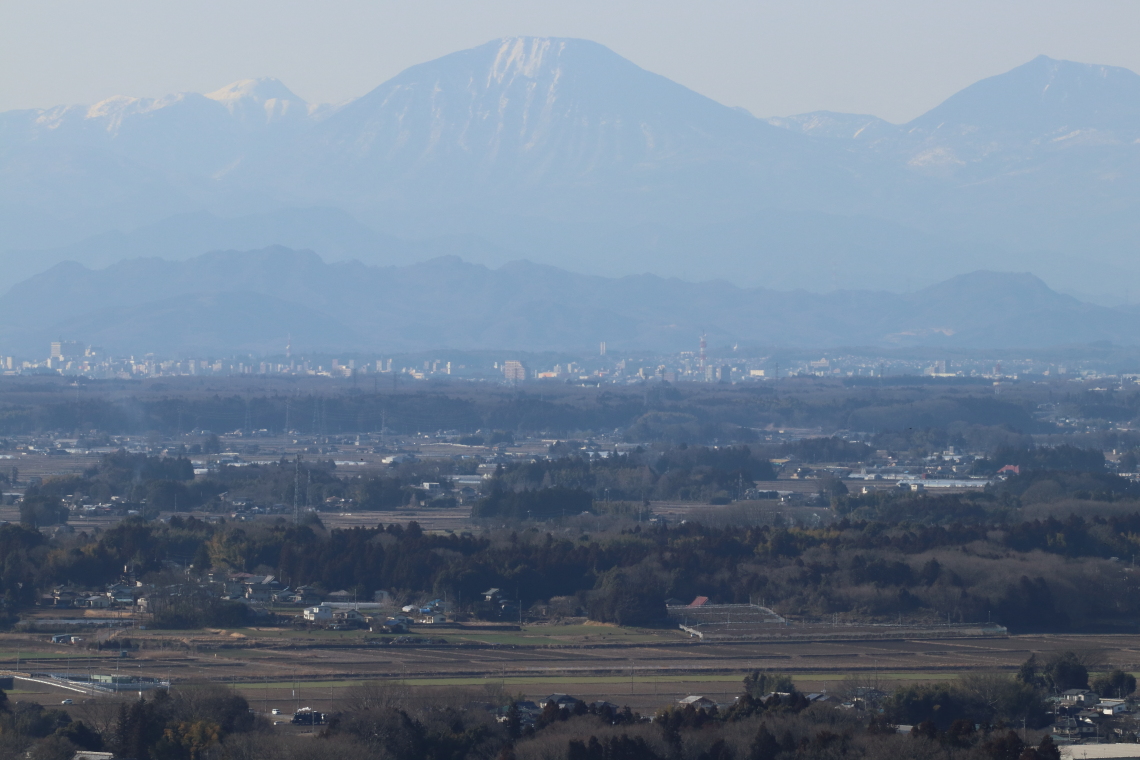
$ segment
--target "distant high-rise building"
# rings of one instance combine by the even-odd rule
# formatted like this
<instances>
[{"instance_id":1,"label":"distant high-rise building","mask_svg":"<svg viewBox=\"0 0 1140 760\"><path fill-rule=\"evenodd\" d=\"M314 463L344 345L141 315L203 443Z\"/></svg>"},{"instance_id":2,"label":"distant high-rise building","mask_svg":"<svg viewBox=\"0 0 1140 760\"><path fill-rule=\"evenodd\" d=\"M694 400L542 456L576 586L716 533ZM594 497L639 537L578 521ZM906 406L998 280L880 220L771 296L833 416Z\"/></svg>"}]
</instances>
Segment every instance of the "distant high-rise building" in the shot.
<instances>
[{"instance_id":1,"label":"distant high-rise building","mask_svg":"<svg viewBox=\"0 0 1140 760\"><path fill-rule=\"evenodd\" d=\"M523 381L527 379L528 373L526 366L522 362L515 360L508 360L502 364L504 377L507 381Z\"/></svg>"},{"instance_id":2,"label":"distant high-rise building","mask_svg":"<svg viewBox=\"0 0 1140 760\"><path fill-rule=\"evenodd\" d=\"M601 340L599 349L601 357L606 355L606 342Z\"/></svg>"},{"instance_id":3,"label":"distant high-rise building","mask_svg":"<svg viewBox=\"0 0 1140 760\"><path fill-rule=\"evenodd\" d=\"M77 341L58 341L50 343L51 359L68 359L81 358L84 354L85 346Z\"/></svg>"}]
</instances>

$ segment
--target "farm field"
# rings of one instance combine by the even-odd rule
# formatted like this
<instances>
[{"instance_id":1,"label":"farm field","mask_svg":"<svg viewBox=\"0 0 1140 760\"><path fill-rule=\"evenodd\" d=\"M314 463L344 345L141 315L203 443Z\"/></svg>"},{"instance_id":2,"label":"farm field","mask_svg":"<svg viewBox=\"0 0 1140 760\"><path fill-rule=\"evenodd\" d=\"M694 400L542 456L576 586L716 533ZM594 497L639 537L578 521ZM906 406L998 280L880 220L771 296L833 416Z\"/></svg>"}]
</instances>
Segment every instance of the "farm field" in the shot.
<instances>
[{"instance_id":1,"label":"farm field","mask_svg":"<svg viewBox=\"0 0 1140 760\"><path fill-rule=\"evenodd\" d=\"M130 631L123 634L143 647L122 659L116 650L100 652L47 643L43 634L0 634L0 669L14 671L19 655L22 672L115 672L182 681L206 680L229 684L246 696L255 709L288 711L304 705L323 710L334 709L347 688L360 681L382 679L400 682L425 699L442 692L464 691L473 695L507 692L533 698L560 691L588 700L605 699L646 713L689 694L705 694L724 702L740 692L743 675L755 669L790 673L805 692L834 689L850 674L878 680L886 689L905 682L947 679L969 671L1013 670L1033 652L1040 656L1063 650L1099 650L1108 662L1130 671L1140 670L1140 635L1028 635L1001 637L937 638L929 635L892 639L766 640L762 642L701 642L675 629L643 629L596 625L536 625L502 632L443 630L403 638L406 643L388 643L395 638L358 631L305 631L251 628L186 632ZM53 687L17 682L17 697L51 704L69 696Z\"/></svg>"}]
</instances>

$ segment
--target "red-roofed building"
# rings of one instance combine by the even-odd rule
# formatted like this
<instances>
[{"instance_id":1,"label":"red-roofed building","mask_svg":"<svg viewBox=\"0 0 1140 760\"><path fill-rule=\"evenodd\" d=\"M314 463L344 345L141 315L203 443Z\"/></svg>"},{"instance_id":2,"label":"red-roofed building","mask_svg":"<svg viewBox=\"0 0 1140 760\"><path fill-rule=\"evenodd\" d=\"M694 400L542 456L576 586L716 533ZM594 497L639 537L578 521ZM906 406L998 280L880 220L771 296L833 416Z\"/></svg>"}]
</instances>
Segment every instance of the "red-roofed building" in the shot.
<instances>
[{"instance_id":1,"label":"red-roofed building","mask_svg":"<svg viewBox=\"0 0 1140 760\"><path fill-rule=\"evenodd\" d=\"M708 597L704 596L698 596L687 606L691 608L701 607L708 603L709 601Z\"/></svg>"},{"instance_id":2,"label":"red-roofed building","mask_svg":"<svg viewBox=\"0 0 1140 760\"><path fill-rule=\"evenodd\" d=\"M1016 475L1020 475L1020 466L1016 465L1006 465L997 471L997 474L1010 473Z\"/></svg>"}]
</instances>

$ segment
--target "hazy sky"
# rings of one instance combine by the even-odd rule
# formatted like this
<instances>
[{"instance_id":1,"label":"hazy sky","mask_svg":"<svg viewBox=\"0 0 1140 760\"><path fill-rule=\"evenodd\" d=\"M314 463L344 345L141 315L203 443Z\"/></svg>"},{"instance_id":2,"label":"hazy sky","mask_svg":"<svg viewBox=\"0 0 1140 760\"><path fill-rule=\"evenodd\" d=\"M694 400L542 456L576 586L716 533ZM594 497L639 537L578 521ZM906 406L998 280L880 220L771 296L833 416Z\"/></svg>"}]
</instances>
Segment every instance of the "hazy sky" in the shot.
<instances>
[{"instance_id":1,"label":"hazy sky","mask_svg":"<svg viewBox=\"0 0 1140 760\"><path fill-rule=\"evenodd\" d=\"M589 38L601 42L632 61L731 106L742 106L762 117L824 109L875 114L895 122L912 118L974 81L1009 69L1043 53L1054 57L1140 69L1140 0L1059 2L1047 0L879 0L875 2L792 0L406 0L144 0L0 0L0 110L93 102L115 94L154 96L177 91L210 91L238 78L276 76L303 98L315 102L338 102L359 96L410 65L504 36L522 34Z\"/></svg>"}]
</instances>

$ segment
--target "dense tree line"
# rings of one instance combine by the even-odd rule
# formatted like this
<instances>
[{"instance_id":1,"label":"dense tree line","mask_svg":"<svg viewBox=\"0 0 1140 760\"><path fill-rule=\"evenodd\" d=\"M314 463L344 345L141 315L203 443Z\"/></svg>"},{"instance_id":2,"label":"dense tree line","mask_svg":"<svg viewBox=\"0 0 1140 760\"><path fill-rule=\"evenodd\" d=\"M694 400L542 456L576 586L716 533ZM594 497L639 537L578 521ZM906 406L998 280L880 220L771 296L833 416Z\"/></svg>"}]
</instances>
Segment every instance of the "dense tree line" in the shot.
<instances>
[{"instance_id":1,"label":"dense tree line","mask_svg":"<svg viewBox=\"0 0 1140 760\"><path fill-rule=\"evenodd\" d=\"M99 464L81 475L57 478L26 488L21 521L28 526L49 526L67 518L61 497L75 496L102 503L118 497L125 506L144 512L228 509L217 497L243 498L263 506L300 504L303 508L321 508L328 500L351 499L355 509L369 511L397 509L417 501L440 507L455 506L452 497L428 494L420 488L424 481L447 483L453 475L474 473L474 460L434 460L404 463L368 476L343 476L332 461L306 460L221 468L197 479L186 456L155 457L118 451L104 456ZM546 503L565 490L587 493L594 501L633 502L671 500L723 503L742 496L752 483L776 478L769 456L794 455L808 461L824 458L864 455L870 447L833 437L792 442L781 446L644 446L623 454L555 443L551 449L556 458L502 466L486 488L497 495L476 510L476 515L544 519L591 511L589 503ZM1057 502L1064 499L1104 502L1134 501L1140 497L1140 485L1105 470L1102 452L1065 445L1055 447L1003 448L976 466L996 471L996 461L1022 461L1022 473L1004 478L981 494L947 497L911 497L896 493L849 494L839 481L820 481L820 491L832 499L836 512L866 519L890 521L953 522L1016 520L1016 510L1026 504ZM546 491L546 496L509 496L505 494Z\"/></svg>"},{"instance_id":2,"label":"dense tree line","mask_svg":"<svg viewBox=\"0 0 1140 760\"><path fill-rule=\"evenodd\" d=\"M507 466L497 471L492 486L507 491L534 491L542 489L563 488L587 492L596 500L642 501L646 499L659 500L707 501L715 497L738 497L757 480L772 480L777 476L768 460L753 453L749 446L707 447L681 445L675 447L639 448L629 453L607 456L610 452L574 452L562 457Z\"/></svg>"},{"instance_id":3,"label":"dense tree line","mask_svg":"<svg viewBox=\"0 0 1140 760\"><path fill-rule=\"evenodd\" d=\"M1030 469L999 482L985 493L946 495L891 491L849 494L837 483L829 492L838 522L821 521L817 527L776 524L760 526L640 525L611 515L605 522L614 528L583 534L583 513L613 512L622 498L640 507L642 498L708 498L770 473L768 462L743 445L714 448L680 446L601 456L587 452L500 468L473 513L490 522L483 534L426 535L414 525L325 531L319 521L295 526L284 520L215 525L176 517L166 524L131 518L100 534L48 539L36 530L44 510L60 510L59 497L82 493L152 499L164 487L177 487L180 507L223 491L291 503L298 484L300 504L315 505L331 494L353 496L364 509L386 509L414 498L422 478L445 480L454 463L409 463L380 476L339 478L331 462L287 462L222 470L204 479L192 480L189 460L114 453L82 476L51 480L27 490L25 525L0 527L0 582L9 616L28 606L53 584L79 580L97 584L113 581L127 564L142 573L159 573L171 562L203 572L209 569L273 573L291 584L357 589L364 597L379 589L473 600L486 587L510 588L526 608L538 602L608 621L651 625L663 616L664 599L705 595L726 603L762 599L795 616L849 615L859 619L998 621L1020 631L1126 627L1140 600L1112 558L1130 559L1137 553L1140 518L1132 482L1106 472ZM155 607L160 623L173 627L237 622L241 611L186 591ZM1066 499L1101 498L1120 508L1116 515L1025 518L1027 500L1044 495L1043 483ZM1074 448L1040 455L1046 467L1070 460L1095 467L1100 460Z\"/></svg>"},{"instance_id":4,"label":"dense tree line","mask_svg":"<svg viewBox=\"0 0 1140 760\"><path fill-rule=\"evenodd\" d=\"M424 481L448 485L450 476L475 472L475 462L439 460L403 463L374 475L341 477L332 461L310 460L232 467L226 466L196 479L190 460L182 456L156 457L120 451L103 456L99 464L81 475L56 478L26 488L22 522L30 526L54 525L68 517L60 498L74 496L105 503L118 496L125 506L144 512L226 509L217 498L224 493L231 499L246 499L263 506L282 505L321 508L328 499L352 499L355 509L369 511L397 509L417 500L440 507L455 506L453 497L426 494L421 487ZM708 501L712 498L738 496L757 479L770 480L776 476L769 462L744 447L682 447L638 450L629 454L593 458L576 450L570 456L503 467L487 487L493 494L477 510L478 516L545 519L591 511L590 499L624 501L651 499ZM587 498L565 501L563 491L581 492ZM543 497L523 496L521 492L545 490Z\"/></svg>"},{"instance_id":5,"label":"dense tree line","mask_svg":"<svg viewBox=\"0 0 1140 760\"><path fill-rule=\"evenodd\" d=\"M173 691L159 690L144 698L113 701L105 696L98 704L94 699L70 709L81 715L89 713L92 720L74 719L68 711L44 708L36 703L20 702L11 705L0 691L0 757L28 757L34 760L69 760L80 750L113 752L114 756L139 760L202 760L220 757L219 749L234 736L266 735L270 729L266 719L253 714L247 701L229 688L209 683L186 684Z\"/></svg>"},{"instance_id":6,"label":"dense tree line","mask_svg":"<svg viewBox=\"0 0 1140 760\"><path fill-rule=\"evenodd\" d=\"M60 508L62 496L86 497L95 503L106 503L116 497L133 506L149 505L152 509L192 509L225 490L223 484L206 481L195 481L193 467L189 459L184 457L156 457L119 450L101 457L99 464L80 475L51 478L40 484L27 486L24 496L24 504L49 504L56 509ZM55 520L48 522L41 520L40 525L54 524Z\"/></svg>"},{"instance_id":7,"label":"dense tree line","mask_svg":"<svg viewBox=\"0 0 1140 760\"><path fill-rule=\"evenodd\" d=\"M530 433L566 437L576 432L623 430L629 440L698 444L758 441L756 430L771 426L843 429L884 435L892 431L933 430L935 437L986 444L1001 438L1057 430L1032 415L1038 399L1049 391L1031 388L1007 390L1000 400L989 390L971 386L853 386L831 381L805 378L773 384L730 386L715 384L649 384L644 386L587 388L557 385L510 389L470 385L430 385L382 392L379 385L300 392L283 386L278 392L241 393L244 384L233 380L231 393L163 392L164 383L137 384L131 397L101 390L101 384L85 382L77 394L44 380L33 389L14 389L0 405L0 435L25 435L50 431L73 432L96 430L106 434L180 433L192 430L290 429L309 436L385 430L396 434L452 429L462 435L504 440L507 434Z\"/></svg>"},{"instance_id":8,"label":"dense tree line","mask_svg":"<svg viewBox=\"0 0 1140 760\"><path fill-rule=\"evenodd\" d=\"M796 461L808 463L857 462L868 462L874 454L874 449L866 443L846 440L833 436L808 438L784 444L779 448L779 454Z\"/></svg>"},{"instance_id":9,"label":"dense tree line","mask_svg":"<svg viewBox=\"0 0 1140 760\"><path fill-rule=\"evenodd\" d=\"M883 489L864 493L849 493L846 487L822 480L820 490L831 497L831 505L835 513L847 517L887 522L949 523L1021 523L1028 513L1051 512L1062 515L1066 513L1100 514L1110 507L1115 513L1124 514L1140 508L1140 485L1127 478L1109 472L1082 472L1070 470L1027 470L1003 478L986 486L984 491L950 494Z\"/></svg>"},{"instance_id":10,"label":"dense tree line","mask_svg":"<svg viewBox=\"0 0 1140 760\"><path fill-rule=\"evenodd\" d=\"M993 474L1000 468L1006 466L1015 466L1026 471L1065 471L1095 473L1105 472L1105 457L1101 450L1084 448L1068 444L1054 446L1029 447L1001 446L997 448L985 458L976 462L973 469L979 474Z\"/></svg>"},{"instance_id":11,"label":"dense tree line","mask_svg":"<svg viewBox=\"0 0 1140 760\"><path fill-rule=\"evenodd\" d=\"M558 486L539 490L506 491L500 488L493 488L490 494L475 504L472 513L473 517L504 519L512 521L533 520L546 520L576 516L593 511L593 501L586 491Z\"/></svg>"},{"instance_id":12,"label":"dense tree line","mask_svg":"<svg viewBox=\"0 0 1140 760\"><path fill-rule=\"evenodd\" d=\"M527 608L539 602L622 623L651 624L663 618L663 599L708 596L719 602L763 601L794 617L848 616L852 619L996 621L1018 630L1127 629L1140 611L1140 590L1114 557L1131 558L1138 546L1140 512L1117 516L1036 520L1005 523L898 524L849 518L818 527L780 525L716 528L696 524L644 526L629 522L588 535L557 520L545 527L493 529L480 534L426 534L415 525L326 531L318 522L295 526L283 520L215 525L177 517L164 524L132 518L96 535L48 537L16 525L0 526L0 581L8 611L17 613L54 584L70 581L99 584L118 578L125 564L144 574L161 572L174 557L205 570L271 572L291 585L316 584L330 590L355 589L364 597L381 588L412 597L445 594L468 603L489 587L505 588ZM195 608L183 608L170 613L189 616Z\"/></svg>"},{"instance_id":13,"label":"dense tree line","mask_svg":"<svg viewBox=\"0 0 1140 760\"><path fill-rule=\"evenodd\" d=\"M424 481L448 483L448 477L462 468L454 463L437 461L408 463L391 468L381 475L339 478L334 462L326 460L281 461L271 464L256 464L240 467L223 466L204 477L195 478L190 460L184 457L154 457L120 451L103 456L99 464L81 475L53 478L27 488L24 497L25 525L53 525L67 517L60 498L67 496L83 497L100 504L117 497L123 501L121 506L152 514L164 511L218 510L226 507L217 498L223 493L265 506L280 504L291 506L295 499L304 508L320 508L327 499L350 498L363 510L396 509L424 496L421 486Z\"/></svg>"}]
</instances>

